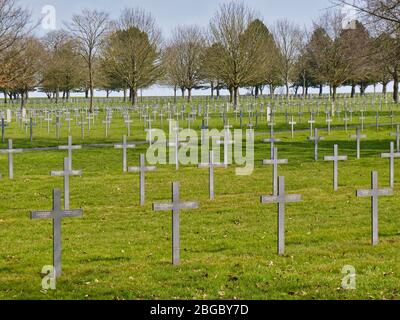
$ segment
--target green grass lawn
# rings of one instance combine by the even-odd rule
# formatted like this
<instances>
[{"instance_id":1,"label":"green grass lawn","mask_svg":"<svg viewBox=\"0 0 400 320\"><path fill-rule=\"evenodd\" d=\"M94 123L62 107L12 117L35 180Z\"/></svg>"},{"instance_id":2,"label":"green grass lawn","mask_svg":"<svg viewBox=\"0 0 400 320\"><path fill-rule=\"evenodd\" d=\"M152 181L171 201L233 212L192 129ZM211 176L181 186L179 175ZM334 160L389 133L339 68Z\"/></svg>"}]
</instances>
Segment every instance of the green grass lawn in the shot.
<instances>
[{"instance_id":1,"label":"green grass lawn","mask_svg":"<svg viewBox=\"0 0 400 320\"><path fill-rule=\"evenodd\" d=\"M139 207L139 175L122 173L121 151L111 148L87 148L73 152L73 169L83 169L83 177L70 178L71 208L84 208L84 216L80 219L64 219L63 224L63 276L57 281L57 291L41 291L42 267L52 263L52 224L51 220L31 221L28 216L31 210L51 209L52 203L52 188L62 188L63 179L49 176L50 170L61 170L66 151L28 152L14 156L14 182L7 179L8 164L6 155L0 155L0 171L4 177L0 183L0 299L400 299L400 209L400 162L396 162L396 184L393 197L380 198L380 245L371 247L371 223L370 200L357 198L355 190L370 188L371 170L379 171L380 187L389 186L389 161L378 156L389 149L391 126L383 127L377 132L374 126L366 128L367 139L362 142L362 160L356 160L356 143L348 138L355 130L334 129L329 136L324 128L320 133L327 138L320 145L320 162L313 162L314 144L307 141L308 115L298 124L295 139L291 140L284 114L280 113L276 117L279 156L289 159L289 164L280 167L279 175L285 176L287 194L303 194L303 202L286 206L286 256L277 257L277 210L275 205L260 205L260 196L271 193L272 167L262 167L262 160L269 158L269 146L261 141L269 136L265 121L260 121L255 148L256 167L252 176L236 177L234 165L227 169L217 169L215 175L216 201L208 201L208 171L182 165L178 173L173 165L159 166L157 171L146 175L147 206ZM171 266L171 214L167 212L156 213L152 211L152 202L171 200L171 184L174 180L181 182L181 200L199 201L200 209L181 212L181 266ZM6 137L14 139L14 148L48 147L66 143L67 132L64 124L61 141L56 140L54 126L48 136L45 123L34 128L34 142L30 143L28 134L14 122L6 130ZM105 139L101 113L94 128L82 141L79 127L72 126L73 144L118 143L126 131L119 115L115 114L109 138ZM334 143L339 144L339 154L349 156L349 160L339 164L339 192L333 192L332 163L322 162L323 155L332 155ZM342 290L342 267L353 265L357 273L357 290ZM144 141L145 135L136 113L130 141ZM146 145L139 145L137 149L128 151L129 166L137 166L140 153L146 152ZM222 127L221 117L215 113L209 127ZM389 110L382 110L380 123L390 123ZM325 116L322 111L317 118L317 127L325 128ZM365 114L369 125L376 123L373 110ZM230 114L230 123L237 127L235 116ZM354 114L352 126L358 124L358 115ZM343 122L336 119L333 126L343 126ZM192 126L198 128L201 124L200 118Z\"/></svg>"}]
</instances>

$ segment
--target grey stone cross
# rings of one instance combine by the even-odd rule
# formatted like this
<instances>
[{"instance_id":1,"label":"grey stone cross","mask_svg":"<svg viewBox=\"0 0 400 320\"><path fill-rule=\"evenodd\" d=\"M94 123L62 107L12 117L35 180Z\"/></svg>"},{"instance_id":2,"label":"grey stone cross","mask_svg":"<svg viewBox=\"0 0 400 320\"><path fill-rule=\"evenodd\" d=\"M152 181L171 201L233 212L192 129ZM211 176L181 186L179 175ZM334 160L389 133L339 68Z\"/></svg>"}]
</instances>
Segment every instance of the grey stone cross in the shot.
<instances>
[{"instance_id":1,"label":"grey stone cross","mask_svg":"<svg viewBox=\"0 0 400 320\"><path fill-rule=\"evenodd\" d=\"M314 130L314 137L312 137L312 136L307 139L310 141L314 141L315 146L314 151L314 157L315 161L318 161L318 146L320 141L325 140L325 138L321 136L319 136L318 130L316 127Z\"/></svg>"},{"instance_id":2,"label":"grey stone cross","mask_svg":"<svg viewBox=\"0 0 400 320\"><path fill-rule=\"evenodd\" d=\"M359 119L361 122L361 129L363 133L364 130L364 121L365 119L364 112L365 111L361 110L361 117L360 115Z\"/></svg>"},{"instance_id":3,"label":"grey stone cross","mask_svg":"<svg viewBox=\"0 0 400 320\"><path fill-rule=\"evenodd\" d=\"M261 204L269 204L278 203L278 255L283 256L285 253L285 207L286 203L293 203L301 201L301 195L287 195L285 192L285 181L284 177L279 177L279 190L278 195L274 196L261 196Z\"/></svg>"},{"instance_id":4,"label":"grey stone cross","mask_svg":"<svg viewBox=\"0 0 400 320\"><path fill-rule=\"evenodd\" d=\"M58 149L61 150L68 150L68 156L70 163L69 168L72 169L72 151L74 150L78 150L82 149L82 146L78 145L72 145L72 136L69 136L68 139L68 145L66 146L59 146Z\"/></svg>"},{"instance_id":5,"label":"grey stone cross","mask_svg":"<svg viewBox=\"0 0 400 320\"><path fill-rule=\"evenodd\" d=\"M335 144L334 147L334 155L332 156L326 156L324 157L324 161L332 161L333 163L333 171L334 191L337 191L338 189L338 165L339 161L347 161L349 157L345 156L339 156L338 149L338 145Z\"/></svg>"},{"instance_id":6,"label":"grey stone cross","mask_svg":"<svg viewBox=\"0 0 400 320\"><path fill-rule=\"evenodd\" d=\"M397 152L400 152L400 125L397 125L396 128L396 133L390 133L391 136L395 136L396 138L396 142Z\"/></svg>"},{"instance_id":7,"label":"grey stone cross","mask_svg":"<svg viewBox=\"0 0 400 320\"><path fill-rule=\"evenodd\" d=\"M368 136L361 134L361 129L359 128L357 128L356 133L356 135L352 135L351 138L357 140L357 159L360 159L361 157L361 139L365 139Z\"/></svg>"},{"instance_id":8,"label":"grey stone cross","mask_svg":"<svg viewBox=\"0 0 400 320\"><path fill-rule=\"evenodd\" d=\"M310 136L314 135L313 134L313 126L315 123L315 121L312 113L310 119L308 122L310 126Z\"/></svg>"},{"instance_id":9,"label":"grey stone cross","mask_svg":"<svg viewBox=\"0 0 400 320\"><path fill-rule=\"evenodd\" d=\"M140 160L140 166L138 167L130 167L128 168L128 172L132 173L133 172L139 172L140 174L140 204L142 207L145 203L145 172L152 172L158 169L154 166L146 166L145 155L141 153L140 157L139 162Z\"/></svg>"},{"instance_id":10,"label":"grey stone cross","mask_svg":"<svg viewBox=\"0 0 400 320\"><path fill-rule=\"evenodd\" d=\"M22 149L13 149L13 143L12 139L9 139L8 142L8 149L4 149L0 150L0 153L4 154L8 154L9 173L9 178L11 181L14 177L13 162L13 154L20 153L24 152L23 151Z\"/></svg>"},{"instance_id":11,"label":"grey stone cross","mask_svg":"<svg viewBox=\"0 0 400 320\"><path fill-rule=\"evenodd\" d=\"M214 200L215 198L214 178L214 169L217 168L226 168L226 164L216 163L214 161L214 151L210 151L209 156L209 163L203 163L198 165L198 168L202 169L207 168L209 168L209 194L210 200Z\"/></svg>"},{"instance_id":12,"label":"grey stone cross","mask_svg":"<svg viewBox=\"0 0 400 320\"><path fill-rule=\"evenodd\" d=\"M263 143L270 143L270 144L271 149L270 154L272 160L274 156L274 154L275 143L281 142L281 139L277 139L274 137L274 133L273 124L271 127L270 133L270 137L269 139L265 139L264 138Z\"/></svg>"},{"instance_id":13,"label":"grey stone cross","mask_svg":"<svg viewBox=\"0 0 400 320\"><path fill-rule=\"evenodd\" d=\"M278 191L278 167L279 165L288 164L288 160L286 159L279 159L278 156L278 148L274 148L272 160L263 160L263 165L272 165L273 167L273 177L272 181L273 191L273 195L277 195Z\"/></svg>"},{"instance_id":14,"label":"grey stone cross","mask_svg":"<svg viewBox=\"0 0 400 320\"><path fill-rule=\"evenodd\" d=\"M330 114L328 114L326 121L328 129L328 135L332 134L331 133L331 125L333 120L332 119L330 116Z\"/></svg>"},{"instance_id":15,"label":"grey stone cross","mask_svg":"<svg viewBox=\"0 0 400 320\"><path fill-rule=\"evenodd\" d=\"M60 277L62 273L62 258L61 260L62 252L61 229L61 222L62 218L71 218L82 217L83 213L83 209L71 210L61 210L61 191L58 189L53 189L53 207L52 211L35 211L31 212L30 216L32 220L53 219L53 265L55 273L56 278Z\"/></svg>"},{"instance_id":16,"label":"grey stone cross","mask_svg":"<svg viewBox=\"0 0 400 320\"><path fill-rule=\"evenodd\" d=\"M294 126L298 123L294 121L294 116L291 117L291 122L289 122L289 125L291 125L291 136L293 140L294 137Z\"/></svg>"},{"instance_id":17,"label":"grey stone cross","mask_svg":"<svg viewBox=\"0 0 400 320\"><path fill-rule=\"evenodd\" d=\"M224 131L224 137L223 141L218 141L216 142L220 145L224 144L224 165L227 166L229 165L229 152L230 146L234 144L234 140L231 140L230 137L231 137L230 130L231 126L225 126Z\"/></svg>"},{"instance_id":18,"label":"grey stone cross","mask_svg":"<svg viewBox=\"0 0 400 320\"><path fill-rule=\"evenodd\" d=\"M379 217L378 210L378 201L380 196L389 196L393 195L393 189L379 189L378 178L378 172L372 172L372 183L371 190L357 190L357 197L368 197L372 198L371 206L372 214L372 245L375 246L379 243L379 227L378 221Z\"/></svg>"},{"instance_id":19,"label":"grey stone cross","mask_svg":"<svg viewBox=\"0 0 400 320\"><path fill-rule=\"evenodd\" d=\"M72 176L81 176L83 171L79 170L72 170L70 167L70 162L69 158L65 158L64 161L64 170L62 171L53 171L51 172L51 176L56 177L64 177L64 206L65 210L69 210L70 202L69 181L69 177Z\"/></svg>"},{"instance_id":20,"label":"grey stone cross","mask_svg":"<svg viewBox=\"0 0 400 320\"><path fill-rule=\"evenodd\" d=\"M174 182L172 188L172 195L173 193L172 203L157 203L153 204L153 211L172 211L172 261L173 265L180 265L180 210L196 209L200 208L198 202L181 202L180 197L180 185L178 182Z\"/></svg>"},{"instance_id":21,"label":"grey stone cross","mask_svg":"<svg viewBox=\"0 0 400 320\"><path fill-rule=\"evenodd\" d=\"M390 160L390 188L394 188L395 167L394 162L395 164L395 158L400 158L400 153L395 153L394 148L394 142L391 142L390 145L390 153L383 153L381 154L381 158L389 158Z\"/></svg>"},{"instance_id":22,"label":"grey stone cross","mask_svg":"<svg viewBox=\"0 0 400 320\"><path fill-rule=\"evenodd\" d=\"M132 149L136 148L136 145L134 144L128 144L127 141L127 136L124 135L122 144L115 144L114 147L116 149L122 149L123 151L123 155L122 159L123 165L123 172L127 172L127 167L128 169L127 162L127 149Z\"/></svg>"}]
</instances>

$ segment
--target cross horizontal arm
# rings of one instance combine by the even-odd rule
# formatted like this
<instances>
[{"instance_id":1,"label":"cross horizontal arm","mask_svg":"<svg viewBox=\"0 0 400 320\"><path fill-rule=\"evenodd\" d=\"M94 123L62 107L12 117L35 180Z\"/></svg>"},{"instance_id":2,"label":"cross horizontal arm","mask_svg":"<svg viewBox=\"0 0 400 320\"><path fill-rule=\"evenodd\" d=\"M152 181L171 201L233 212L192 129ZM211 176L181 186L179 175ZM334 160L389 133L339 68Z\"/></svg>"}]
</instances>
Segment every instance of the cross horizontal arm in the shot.
<instances>
[{"instance_id":1,"label":"cross horizontal arm","mask_svg":"<svg viewBox=\"0 0 400 320\"><path fill-rule=\"evenodd\" d=\"M277 160L271 159L273 160L263 160L263 165L274 165L275 163L278 164L288 164L288 160L286 159Z\"/></svg>"},{"instance_id":2,"label":"cross horizontal arm","mask_svg":"<svg viewBox=\"0 0 400 320\"><path fill-rule=\"evenodd\" d=\"M61 150L77 150L82 149L82 146L76 145L72 146L59 146L58 149Z\"/></svg>"},{"instance_id":3,"label":"cross horizontal arm","mask_svg":"<svg viewBox=\"0 0 400 320\"><path fill-rule=\"evenodd\" d=\"M146 172L156 171L157 168L154 166L147 166L149 167L144 167L143 169L140 167L130 167L128 168L128 172L132 173L141 172L142 170Z\"/></svg>"},{"instance_id":4,"label":"cross horizontal arm","mask_svg":"<svg viewBox=\"0 0 400 320\"><path fill-rule=\"evenodd\" d=\"M33 220L48 219L53 218L53 212L51 211L34 211L36 212L31 212L30 217L31 220Z\"/></svg>"},{"instance_id":5,"label":"cross horizontal arm","mask_svg":"<svg viewBox=\"0 0 400 320\"><path fill-rule=\"evenodd\" d=\"M131 144L123 145L118 144L113 146L115 147L114 148L119 149L128 148L126 149L131 149L136 148L136 145L135 144Z\"/></svg>"},{"instance_id":6,"label":"cross horizontal arm","mask_svg":"<svg viewBox=\"0 0 400 320\"><path fill-rule=\"evenodd\" d=\"M346 156L337 156L339 157L331 156L325 156L324 159L324 161L347 161L348 159L348 157Z\"/></svg>"},{"instance_id":7,"label":"cross horizontal arm","mask_svg":"<svg viewBox=\"0 0 400 320\"><path fill-rule=\"evenodd\" d=\"M199 207L199 206L198 202L182 202L180 203L179 204L179 208L183 210L188 209L198 209Z\"/></svg>"},{"instance_id":8,"label":"cross horizontal arm","mask_svg":"<svg viewBox=\"0 0 400 320\"><path fill-rule=\"evenodd\" d=\"M72 176L82 176L82 171L80 170L73 170L69 171L53 171L51 172L51 176L63 176L67 175Z\"/></svg>"},{"instance_id":9,"label":"cross horizontal arm","mask_svg":"<svg viewBox=\"0 0 400 320\"><path fill-rule=\"evenodd\" d=\"M381 158L400 158L400 153L392 153L394 154L388 153L382 153L381 156Z\"/></svg>"},{"instance_id":10,"label":"cross horizontal arm","mask_svg":"<svg viewBox=\"0 0 400 320\"><path fill-rule=\"evenodd\" d=\"M81 209L76 209L74 210L67 210L62 212L61 216L64 217L71 218L78 217L82 217L83 215L83 210Z\"/></svg>"},{"instance_id":11,"label":"cross horizontal arm","mask_svg":"<svg viewBox=\"0 0 400 320\"><path fill-rule=\"evenodd\" d=\"M172 203L159 203L157 204L153 204L153 211L169 211L173 210L174 207Z\"/></svg>"},{"instance_id":12,"label":"cross horizontal arm","mask_svg":"<svg viewBox=\"0 0 400 320\"><path fill-rule=\"evenodd\" d=\"M0 153L4 154L17 153L22 153L23 151L23 149L2 149L4 150L0 150Z\"/></svg>"},{"instance_id":13,"label":"cross horizontal arm","mask_svg":"<svg viewBox=\"0 0 400 320\"><path fill-rule=\"evenodd\" d=\"M270 139L265 139L264 138L263 143L273 143L280 142L283 140L279 139L272 138Z\"/></svg>"}]
</instances>

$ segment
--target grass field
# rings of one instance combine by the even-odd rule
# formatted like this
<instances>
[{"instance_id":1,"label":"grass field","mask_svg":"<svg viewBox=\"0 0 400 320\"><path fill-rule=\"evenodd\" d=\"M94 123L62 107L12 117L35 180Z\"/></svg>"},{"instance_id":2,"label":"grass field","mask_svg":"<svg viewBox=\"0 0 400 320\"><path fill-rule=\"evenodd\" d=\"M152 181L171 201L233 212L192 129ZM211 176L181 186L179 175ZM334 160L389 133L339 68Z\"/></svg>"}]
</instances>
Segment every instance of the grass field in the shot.
<instances>
[{"instance_id":1,"label":"grass field","mask_svg":"<svg viewBox=\"0 0 400 320\"><path fill-rule=\"evenodd\" d=\"M147 205L139 208L139 178L137 174L122 174L121 151L111 148L87 148L73 152L73 169L83 169L83 177L70 178L71 208L84 208L84 216L80 219L64 219L63 224L63 276L57 281L57 291L42 291L41 286L41 268L52 263L52 224L51 220L31 221L28 214L32 210L51 209L52 188L62 188L62 178L49 176L50 170L61 170L66 151L29 152L14 155L14 182L7 179L8 165L6 155L0 155L0 171L3 176L0 185L0 299L400 299L400 212L399 208L400 186L400 164L396 162L396 183L393 197L380 197L380 245L371 247L371 224L370 199L355 198L356 189L369 189L372 170L379 171L380 187L389 186L389 160L379 158L380 153L389 151L391 126L375 128L375 111L365 112L367 127L364 132L369 137L362 142L362 160L356 160L356 143L348 138L356 130L343 131L343 122L336 118L331 135L327 135L324 112L316 118L317 124L326 140L320 143L320 162L313 162L314 145L306 140L309 135L306 110L293 141L283 112L276 115L276 136L283 140L278 145L280 158L289 159L289 165L280 166L279 174L285 176L287 194L303 194L303 202L286 206L286 256L278 257L276 248L277 210L275 205L260 205L260 196L271 193L272 168L262 166L262 160L269 158L269 146L261 141L269 136L265 121L260 121L256 136L255 154L256 168L251 176L235 176L235 166L215 170L216 201L208 201L208 171L182 165L178 173L173 165L159 166L157 171L146 175ZM182 264L178 267L171 266L171 216L168 212L156 213L152 211L152 203L170 199L172 181L181 182L181 200L200 201L200 209L181 212ZM14 139L14 148L48 147L66 143L67 130L64 124L60 141L56 140L54 126L48 136L45 123L34 128L34 139L31 143L26 132L14 121L6 130L6 137ZM94 127L82 141L79 127L72 126L73 144L117 143L126 132L119 114L115 114L109 138L105 139L101 112ZM349 155L349 160L339 164L339 192L333 192L332 163L322 162L323 156L332 154L335 142L339 145L340 155ZM353 265L357 273L357 290L341 290L342 268L347 265ZM129 141L144 141L143 123L133 112L134 126ZM146 151L146 145L139 145L137 149L128 151L129 166L138 165L139 154ZM210 127L222 128L221 116L216 112L210 121ZM380 123L390 123L389 108L380 113ZM230 124L238 127L234 114L230 114ZM351 126L357 125L359 115L354 114ZM202 124L199 117L192 126L197 128ZM396 113L395 122L400 122L400 113Z\"/></svg>"}]
</instances>

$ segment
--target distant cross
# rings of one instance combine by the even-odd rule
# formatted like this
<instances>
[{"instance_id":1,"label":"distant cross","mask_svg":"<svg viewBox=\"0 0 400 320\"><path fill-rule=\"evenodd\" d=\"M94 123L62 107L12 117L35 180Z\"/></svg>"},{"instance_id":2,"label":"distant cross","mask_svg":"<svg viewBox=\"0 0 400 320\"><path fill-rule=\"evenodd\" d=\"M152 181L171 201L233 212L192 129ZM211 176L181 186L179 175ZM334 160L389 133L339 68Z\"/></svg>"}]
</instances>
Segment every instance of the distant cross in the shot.
<instances>
[{"instance_id":1,"label":"distant cross","mask_svg":"<svg viewBox=\"0 0 400 320\"><path fill-rule=\"evenodd\" d=\"M91 122L93 119L93 124L94 122L94 115L92 113L88 113L87 117L86 118L88 125L88 131L91 131Z\"/></svg>"},{"instance_id":2,"label":"distant cross","mask_svg":"<svg viewBox=\"0 0 400 320\"><path fill-rule=\"evenodd\" d=\"M69 169L72 169L72 151L74 150L78 150L82 149L82 146L78 145L72 145L72 136L69 136L68 139L68 145L66 146L59 146L58 149L61 150L68 150L68 158L70 162Z\"/></svg>"},{"instance_id":3,"label":"distant cross","mask_svg":"<svg viewBox=\"0 0 400 320\"><path fill-rule=\"evenodd\" d=\"M364 123L365 119L366 119L364 115L364 111L362 109L361 111L361 117L360 115L359 119L361 122L361 129L363 133L364 130Z\"/></svg>"},{"instance_id":4,"label":"distant cross","mask_svg":"<svg viewBox=\"0 0 400 320\"><path fill-rule=\"evenodd\" d=\"M129 115L125 120L124 122L127 128L127 134L129 138L131 135L131 124L133 123L133 119L132 121L129 117Z\"/></svg>"},{"instance_id":5,"label":"distant cross","mask_svg":"<svg viewBox=\"0 0 400 320\"><path fill-rule=\"evenodd\" d=\"M47 129L49 135L50 132L50 122L54 121L53 120L48 112L46 115L46 118L43 120L47 122Z\"/></svg>"},{"instance_id":6,"label":"distant cross","mask_svg":"<svg viewBox=\"0 0 400 320\"><path fill-rule=\"evenodd\" d=\"M128 144L127 141L127 136L124 135L122 144L118 144L114 145L114 148L117 149L122 149L123 151L123 155L122 159L123 163L123 172L127 172L127 167L128 169L127 162L127 149L132 149L136 148L136 145L134 144Z\"/></svg>"},{"instance_id":7,"label":"distant cross","mask_svg":"<svg viewBox=\"0 0 400 320\"><path fill-rule=\"evenodd\" d=\"M215 168L226 168L226 164L216 163L214 161L214 151L210 151L209 158L209 163L200 164L199 163L198 168L202 169L205 168L209 168L209 194L210 200L214 200L215 198L214 178L214 174Z\"/></svg>"},{"instance_id":8,"label":"distant cross","mask_svg":"<svg viewBox=\"0 0 400 320\"><path fill-rule=\"evenodd\" d=\"M349 118L347 117L347 113L346 111L345 116L343 119L345 127L346 134L348 131L348 124Z\"/></svg>"},{"instance_id":9,"label":"distant cross","mask_svg":"<svg viewBox=\"0 0 400 320\"><path fill-rule=\"evenodd\" d=\"M60 132L61 124L60 117L58 116L56 116L56 133L57 139L60 139Z\"/></svg>"},{"instance_id":10,"label":"distant cross","mask_svg":"<svg viewBox=\"0 0 400 320\"><path fill-rule=\"evenodd\" d=\"M372 172L372 183L371 190L357 190L357 197L368 197L372 198L371 206L372 212L372 245L375 246L379 243L379 225L378 221L379 217L378 210L378 201L380 196L389 196L393 195L393 189L379 189L378 180L378 172Z\"/></svg>"},{"instance_id":11,"label":"distant cross","mask_svg":"<svg viewBox=\"0 0 400 320\"><path fill-rule=\"evenodd\" d=\"M29 121L30 133L30 142L34 141L33 140L33 121L32 116Z\"/></svg>"},{"instance_id":12,"label":"distant cross","mask_svg":"<svg viewBox=\"0 0 400 320\"><path fill-rule=\"evenodd\" d=\"M270 156L272 160L274 156L274 154L275 143L281 142L281 139L276 139L275 137L273 125L271 125L270 132L270 137L269 139L265 139L264 138L263 143L270 143Z\"/></svg>"},{"instance_id":13,"label":"distant cross","mask_svg":"<svg viewBox=\"0 0 400 320\"><path fill-rule=\"evenodd\" d=\"M291 125L291 136L293 140L294 137L294 127L297 123L294 121L294 117L292 115L291 120L291 122L289 122L289 125Z\"/></svg>"},{"instance_id":14,"label":"distant cross","mask_svg":"<svg viewBox=\"0 0 400 320\"><path fill-rule=\"evenodd\" d=\"M398 152L400 152L400 125L397 125L396 128L396 133L390 133L391 136L395 136L396 138L397 153Z\"/></svg>"},{"instance_id":15,"label":"distant cross","mask_svg":"<svg viewBox=\"0 0 400 320\"><path fill-rule=\"evenodd\" d=\"M309 121L308 122L310 125L310 134L312 137L313 133L313 125L315 124L315 120L314 119L313 114L311 114L311 117Z\"/></svg>"},{"instance_id":16,"label":"distant cross","mask_svg":"<svg viewBox=\"0 0 400 320\"><path fill-rule=\"evenodd\" d=\"M330 136L331 132L331 127L332 119L329 114L326 120L327 125L328 129L328 133Z\"/></svg>"},{"instance_id":17,"label":"distant cross","mask_svg":"<svg viewBox=\"0 0 400 320\"><path fill-rule=\"evenodd\" d=\"M394 148L394 142L391 142L390 145L390 153L383 153L381 154L381 158L389 158L390 160L390 188L394 188L395 166L395 160L396 158L400 158L400 153L395 153Z\"/></svg>"},{"instance_id":18,"label":"distant cross","mask_svg":"<svg viewBox=\"0 0 400 320\"><path fill-rule=\"evenodd\" d=\"M172 211L172 261L173 265L180 265L180 210L198 209L199 205L198 202L181 202L180 197L180 185L177 181L173 183L172 192L173 194L172 203L158 203L153 204L153 211Z\"/></svg>"},{"instance_id":19,"label":"distant cross","mask_svg":"<svg viewBox=\"0 0 400 320\"><path fill-rule=\"evenodd\" d=\"M51 172L51 176L56 177L60 177L60 176L64 177L64 206L65 210L69 210L70 202L69 180L70 175L71 176L82 176L82 171L80 170L72 170L70 167L70 162L69 158L65 158L64 161L64 170L62 171L53 171Z\"/></svg>"},{"instance_id":20,"label":"distant cross","mask_svg":"<svg viewBox=\"0 0 400 320\"><path fill-rule=\"evenodd\" d=\"M108 135L108 131L111 124L111 122L108 116L107 116L105 120L102 121L102 122L105 126L105 136L107 139Z\"/></svg>"},{"instance_id":21,"label":"distant cross","mask_svg":"<svg viewBox=\"0 0 400 320\"><path fill-rule=\"evenodd\" d=\"M284 177L279 177L279 190L278 195L270 196L265 196L261 197L261 203L264 204L278 203L278 255L283 256L285 253L285 207L286 203L293 203L301 201L301 195L286 195L285 190L285 181Z\"/></svg>"},{"instance_id":22,"label":"distant cross","mask_svg":"<svg viewBox=\"0 0 400 320\"><path fill-rule=\"evenodd\" d=\"M128 172L132 173L133 172L139 172L140 174L140 204L141 206L145 205L145 172L152 172L158 169L154 166L146 166L145 155L141 153L140 158L140 166L138 167L130 167L128 168Z\"/></svg>"},{"instance_id":23,"label":"distant cross","mask_svg":"<svg viewBox=\"0 0 400 320\"><path fill-rule=\"evenodd\" d=\"M2 143L6 142L5 141L5 128L7 125L5 123L4 117L2 117L1 124L2 139Z\"/></svg>"},{"instance_id":24,"label":"distant cross","mask_svg":"<svg viewBox=\"0 0 400 320\"><path fill-rule=\"evenodd\" d=\"M333 175L334 187L334 191L337 191L338 189L338 165L339 161L347 161L349 157L345 156L339 156L338 149L338 145L334 145L334 155L332 156L326 156L324 157L324 161L332 161L333 163Z\"/></svg>"},{"instance_id":25,"label":"distant cross","mask_svg":"<svg viewBox=\"0 0 400 320\"><path fill-rule=\"evenodd\" d=\"M230 136L230 126L225 126L224 133L224 138L222 142L221 140L217 142L220 145L224 144L224 162L225 166L228 166L230 161L229 160L229 152L230 146L234 144L234 140L231 140Z\"/></svg>"},{"instance_id":26,"label":"distant cross","mask_svg":"<svg viewBox=\"0 0 400 320\"><path fill-rule=\"evenodd\" d=\"M265 160L263 161L263 165L272 165L273 167L273 177L272 181L273 191L273 195L277 195L278 191L278 167L279 165L288 164L288 160L286 159L279 159L278 154L278 148L274 148L272 160Z\"/></svg>"},{"instance_id":27,"label":"distant cross","mask_svg":"<svg viewBox=\"0 0 400 320\"><path fill-rule=\"evenodd\" d=\"M318 130L316 127L314 130L314 137L309 137L308 140L310 141L314 141L315 146L314 151L314 157L315 161L318 161L318 146L320 141L325 140L325 138L321 136L319 136Z\"/></svg>"},{"instance_id":28,"label":"distant cross","mask_svg":"<svg viewBox=\"0 0 400 320\"><path fill-rule=\"evenodd\" d=\"M53 264L55 271L55 277L57 278L61 276L62 272L62 249L61 232L62 218L71 218L82 217L83 213L83 209L73 210L61 210L61 191L58 189L53 189L53 207L52 211L37 211L31 212L30 216L32 220L47 219L53 219Z\"/></svg>"},{"instance_id":29,"label":"distant cross","mask_svg":"<svg viewBox=\"0 0 400 320\"><path fill-rule=\"evenodd\" d=\"M84 122L82 117L81 116L81 121L77 123L77 124L81 126L81 139L84 140L85 138L85 122Z\"/></svg>"},{"instance_id":30,"label":"distant cross","mask_svg":"<svg viewBox=\"0 0 400 320\"><path fill-rule=\"evenodd\" d=\"M352 135L351 138L357 140L357 159L360 159L361 157L361 139L363 139L367 138L367 136L362 134L360 128L357 128L356 133L356 135Z\"/></svg>"},{"instance_id":31,"label":"distant cross","mask_svg":"<svg viewBox=\"0 0 400 320\"><path fill-rule=\"evenodd\" d=\"M24 152L23 151L22 149L13 149L13 143L12 139L9 139L8 142L8 149L4 149L0 150L0 153L4 154L8 154L9 173L9 178L10 180L14 179L13 160L13 154L20 153Z\"/></svg>"}]
</instances>

